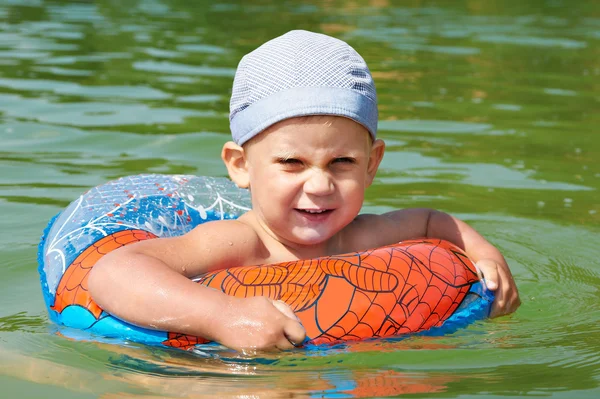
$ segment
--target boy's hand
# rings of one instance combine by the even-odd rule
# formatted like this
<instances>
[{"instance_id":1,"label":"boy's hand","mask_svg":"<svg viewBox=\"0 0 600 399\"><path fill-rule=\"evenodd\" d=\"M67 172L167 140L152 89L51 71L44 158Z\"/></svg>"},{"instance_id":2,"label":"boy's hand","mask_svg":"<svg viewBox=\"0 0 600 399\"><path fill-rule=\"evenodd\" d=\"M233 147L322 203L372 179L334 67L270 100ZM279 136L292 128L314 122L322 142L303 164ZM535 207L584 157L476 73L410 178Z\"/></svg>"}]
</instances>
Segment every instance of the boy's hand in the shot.
<instances>
[{"instance_id":1,"label":"boy's hand","mask_svg":"<svg viewBox=\"0 0 600 399\"><path fill-rule=\"evenodd\" d=\"M219 343L236 350L251 349L258 350L271 350L275 349L284 350L291 349L302 344L306 336L304 328L289 306L282 301L276 301L262 296L260 297L239 298L231 297L227 308L223 312L223 328L216 338Z\"/></svg>"},{"instance_id":2,"label":"boy's hand","mask_svg":"<svg viewBox=\"0 0 600 399\"><path fill-rule=\"evenodd\" d=\"M490 317L497 317L514 312L521 304L517 288L509 268L506 262L501 262L491 259L481 259L475 265L478 271L479 278L485 278L485 283L487 288L495 292L495 298L490 313Z\"/></svg>"}]
</instances>

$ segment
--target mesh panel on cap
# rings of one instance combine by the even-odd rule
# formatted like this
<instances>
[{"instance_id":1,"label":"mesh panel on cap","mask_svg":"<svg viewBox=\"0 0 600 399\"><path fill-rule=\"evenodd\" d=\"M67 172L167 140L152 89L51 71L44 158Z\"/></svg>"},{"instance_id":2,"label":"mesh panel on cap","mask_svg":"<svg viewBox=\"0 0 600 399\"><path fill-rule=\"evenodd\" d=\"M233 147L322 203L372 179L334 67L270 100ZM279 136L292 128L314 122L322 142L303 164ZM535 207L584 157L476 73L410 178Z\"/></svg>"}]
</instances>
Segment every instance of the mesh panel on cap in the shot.
<instances>
[{"instance_id":1,"label":"mesh panel on cap","mask_svg":"<svg viewBox=\"0 0 600 399\"><path fill-rule=\"evenodd\" d=\"M230 118L231 122L240 113L270 95L293 88L307 87L348 89L354 91L376 103L376 94L372 77L364 60L353 48L343 41L321 34L305 31L291 31L264 44L242 58L236 72L230 104ZM238 132L233 132L234 138Z\"/></svg>"}]
</instances>

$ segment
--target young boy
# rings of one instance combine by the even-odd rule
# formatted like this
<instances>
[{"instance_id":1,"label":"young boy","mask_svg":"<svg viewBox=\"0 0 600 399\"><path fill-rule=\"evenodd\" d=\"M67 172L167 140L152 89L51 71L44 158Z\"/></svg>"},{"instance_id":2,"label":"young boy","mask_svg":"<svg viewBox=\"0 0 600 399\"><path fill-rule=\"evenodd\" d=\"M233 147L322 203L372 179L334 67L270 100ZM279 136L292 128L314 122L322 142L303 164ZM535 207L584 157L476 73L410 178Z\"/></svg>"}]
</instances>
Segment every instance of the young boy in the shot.
<instances>
[{"instance_id":1,"label":"young boy","mask_svg":"<svg viewBox=\"0 0 600 399\"><path fill-rule=\"evenodd\" d=\"M363 250L419 237L443 238L461 246L476 263L496 296L492 316L513 312L520 304L518 293L507 264L499 251L468 225L445 213L427 209L408 209L389 212L383 215L359 214L366 189L372 182L384 153L384 142L376 137L378 115L375 88L369 69L359 54L345 42L320 34L304 31L291 31L262 45L241 60L234 79L230 118L233 141L225 144L221 155L231 178L238 186L251 189L252 209L238 219L205 223L181 237L150 240L123 247L103 257L94 267L89 277L89 289L97 304L115 316L141 326L201 336L235 349L288 349L305 339L304 329L286 304L263 297L235 298L192 282L191 278L212 270L244 265L266 264Z\"/></svg>"}]
</instances>

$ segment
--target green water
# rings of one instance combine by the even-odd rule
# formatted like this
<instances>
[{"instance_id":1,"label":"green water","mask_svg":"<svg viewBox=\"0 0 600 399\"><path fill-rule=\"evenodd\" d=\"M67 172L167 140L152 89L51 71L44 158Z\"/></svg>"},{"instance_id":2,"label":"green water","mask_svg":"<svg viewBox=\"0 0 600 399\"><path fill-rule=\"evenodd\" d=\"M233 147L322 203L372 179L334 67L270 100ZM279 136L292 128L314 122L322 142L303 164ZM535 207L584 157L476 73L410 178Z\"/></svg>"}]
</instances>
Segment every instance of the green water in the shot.
<instances>
[{"instance_id":1,"label":"green water","mask_svg":"<svg viewBox=\"0 0 600 399\"><path fill-rule=\"evenodd\" d=\"M385 1L289 1L219 2L175 0L97 1L0 0L0 397L5 398L84 398L217 397L242 398L341 397L520 397L595 398L600 396L600 137L600 12L596 1ZM515 315L481 322L450 336L410 339L399 342L360 342L318 353L295 352L246 357L222 351L206 357L134 345L125 347L73 341L58 335L48 320L36 270L36 246L45 222L84 190L119 176L148 172L225 176L218 152L228 137L228 96L238 58L265 41L295 27L332 34L350 42L368 61L378 86L381 118L380 135L389 146L375 185L368 191L365 210L377 212L401 207L426 206L450 212L469 222L500 248L509 261L524 303Z\"/></svg>"}]
</instances>

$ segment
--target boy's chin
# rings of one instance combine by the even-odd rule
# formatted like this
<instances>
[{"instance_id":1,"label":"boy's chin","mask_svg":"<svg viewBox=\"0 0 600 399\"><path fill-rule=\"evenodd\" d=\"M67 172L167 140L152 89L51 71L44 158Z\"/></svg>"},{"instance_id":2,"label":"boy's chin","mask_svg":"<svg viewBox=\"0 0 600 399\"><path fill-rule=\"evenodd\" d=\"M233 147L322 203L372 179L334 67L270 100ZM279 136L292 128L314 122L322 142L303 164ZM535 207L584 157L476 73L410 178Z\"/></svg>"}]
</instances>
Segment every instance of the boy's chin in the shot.
<instances>
[{"instance_id":1,"label":"boy's chin","mask_svg":"<svg viewBox=\"0 0 600 399\"><path fill-rule=\"evenodd\" d=\"M297 245L306 246L316 246L321 245L327 243L331 239L333 235L329 232L299 232L293 235L292 239Z\"/></svg>"}]
</instances>

